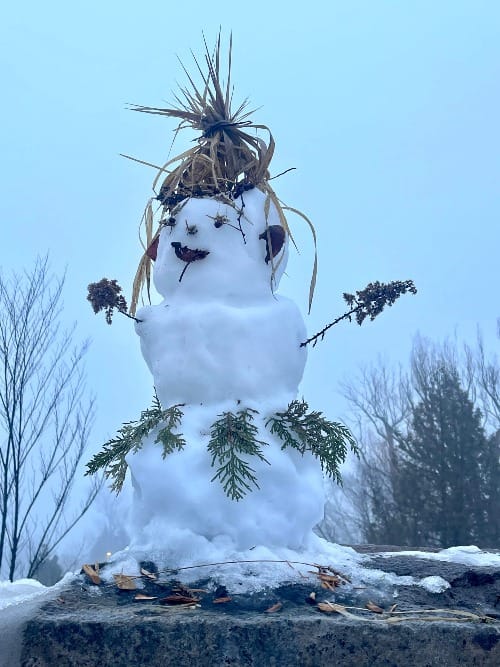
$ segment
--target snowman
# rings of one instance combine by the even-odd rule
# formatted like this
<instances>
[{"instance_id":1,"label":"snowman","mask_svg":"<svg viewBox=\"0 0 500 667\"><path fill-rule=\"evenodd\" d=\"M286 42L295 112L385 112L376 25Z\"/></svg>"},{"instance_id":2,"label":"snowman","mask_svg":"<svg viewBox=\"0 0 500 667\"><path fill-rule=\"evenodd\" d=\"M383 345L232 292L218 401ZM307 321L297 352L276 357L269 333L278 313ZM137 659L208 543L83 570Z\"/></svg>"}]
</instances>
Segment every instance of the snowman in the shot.
<instances>
[{"instance_id":1,"label":"snowman","mask_svg":"<svg viewBox=\"0 0 500 667\"><path fill-rule=\"evenodd\" d=\"M275 206L269 206L266 216L266 195L256 185L229 204L215 197L189 198L180 205L160 232L154 269L154 284L164 299L159 305L142 307L137 313L136 331L140 337L142 353L152 375L161 406L180 405L183 412L182 430L187 446L163 459L153 434L140 450L127 458L135 491L133 533L136 544L152 543L154 535L171 534L172 529L187 530L211 540L227 535L238 551L260 544L300 548L323 515L324 500L321 464L310 454L282 448L283 442L265 429L265 419L286 407L296 396L306 361L306 348L299 345L307 337L300 311L293 302L275 292L285 267L288 243ZM235 413L247 408L254 412L265 459L251 460L258 486L236 501L228 497L214 476L207 445L212 421L227 411Z\"/></svg>"},{"instance_id":2,"label":"snowman","mask_svg":"<svg viewBox=\"0 0 500 667\"><path fill-rule=\"evenodd\" d=\"M338 468L353 440L344 426L325 421L319 413L305 413L306 404L296 400L306 361L306 328L296 303L278 293L279 284L287 263L290 234L283 207L270 185L269 165L275 148L269 128L251 123L243 103L236 112L231 112L230 70L224 87L220 81L220 41L213 56L206 52L207 73L201 89L184 90L184 103L174 109L135 107L137 111L174 117L199 132L195 146L162 166L153 185L159 205L156 213L149 201L144 218L147 236L144 253L135 280L129 317L134 317L143 356L153 376L158 405L136 429L125 425L121 437L109 442L89 465L90 473L104 467L107 476L115 476L115 489L120 490L128 467L134 491L129 527L131 548L169 548L174 541L185 546L183 556L195 553L197 544L224 544L225 552L242 552L261 544L269 548L304 549L312 537L313 527L322 520L324 507L323 468L338 479ZM125 303L116 282L103 279L97 288L94 310L113 305L124 312ZM152 272L154 284L163 301L137 309L139 291ZM97 303L108 287L116 299Z\"/></svg>"}]
</instances>

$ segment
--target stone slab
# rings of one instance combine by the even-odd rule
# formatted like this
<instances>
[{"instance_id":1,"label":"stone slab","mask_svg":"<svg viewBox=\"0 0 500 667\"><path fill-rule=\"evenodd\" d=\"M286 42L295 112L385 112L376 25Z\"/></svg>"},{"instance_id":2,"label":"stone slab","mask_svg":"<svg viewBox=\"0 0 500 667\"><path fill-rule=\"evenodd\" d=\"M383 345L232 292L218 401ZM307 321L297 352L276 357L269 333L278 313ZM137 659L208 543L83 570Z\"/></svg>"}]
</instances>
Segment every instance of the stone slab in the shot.
<instances>
[{"instance_id":1,"label":"stone slab","mask_svg":"<svg viewBox=\"0 0 500 667\"><path fill-rule=\"evenodd\" d=\"M440 593L432 593L418 586L402 586L382 591L341 587L333 593L316 586L317 601L323 599L346 605L363 606L369 598L386 609L396 601L400 610L447 609L473 612L481 618L475 622L408 621L393 623L370 612L361 613L361 618L353 619L337 614L326 614L306 602L312 585L288 585L249 595L233 595L230 603L213 605L214 593L202 597L201 606L194 609L165 607L155 603L134 601L135 592L120 591L113 586L94 587L82 576L64 590L58 599L46 604L28 624L25 630L21 663L23 667L132 667L181 665L253 667L363 666L378 667L440 667L470 665L493 667L500 665L500 571L490 567L476 567L396 555L389 558L374 555L364 566L418 578L437 575L449 580L450 588ZM282 603L280 611L269 613L265 610L278 601Z\"/></svg>"}]
</instances>

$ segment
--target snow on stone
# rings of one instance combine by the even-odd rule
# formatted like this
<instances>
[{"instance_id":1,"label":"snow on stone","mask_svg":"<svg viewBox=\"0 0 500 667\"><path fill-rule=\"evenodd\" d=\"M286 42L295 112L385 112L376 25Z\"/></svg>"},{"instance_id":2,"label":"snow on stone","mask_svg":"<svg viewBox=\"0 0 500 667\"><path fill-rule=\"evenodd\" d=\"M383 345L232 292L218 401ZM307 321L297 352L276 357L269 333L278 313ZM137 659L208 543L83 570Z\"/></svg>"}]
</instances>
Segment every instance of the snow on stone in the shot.
<instances>
[{"instance_id":1,"label":"snow on stone","mask_svg":"<svg viewBox=\"0 0 500 667\"><path fill-rule=\"evenodd\" d=\"M301 549L258 545L246 550L237 549L232 541L225 536L210 540L186 530L170 532L172 540L170 547L165 549L155 548L153 544L135 546L113 555L105 569L101 573L102 579L113 582L113 574L138 574L140 561L153 561L165 578L173 576L184 584L191 584L200 580L209 579L215 584L225 586L234 593L252 593L266 589L272 589L287 583L308 583L314 587L318 582L314 565L328 566L350 578L354 587L362 585L366 588L365 593L369 596L370 590L374 595L391 592L394 586L419 585L419 580L409 576L401 576L363 566L370 557L359 553L352 548L328 542L311 533Z\"/></svg>"},{"instance_id":2,"label":"snow on stone","mask_svg":"<svg viewBox=\"0 0 500 667\"><path fill-rule=\"evenodd\" d=\"M451 587L450 583L443 578L439 576L429 576L421 579L418 583L418 585L424 588L429 592L434 593L441 593Z\"/></svg>"},{"instance_id":3,"label":"snow on stone","mask_svg":"<svg viewBox=\"0 0 500 667\"><path fill-rule=\"evenodd\" d=\"M15 605L35 598L46 593L47 587L36 580L24 578L13 582L8 581L4 582L0 582L0 611L11 605Z\"/></svg>"},{"instance_id":4,"label":"snow on stone","mask_svg":"<svg viewBox=\"0 0 500 667\"><path fill-rule=\"evenodd\" d=\"M386 557L397 556L411 556L419 558L451 562L467 565L483 567L489 566L496 567L500 566L500 553L491 552L482 550L476 546L471 545L469 546L459 546L443 549L438 552L407 551L389 552L379 554Z\"/></svg>"},{"instance_id":5,"label":"snow on stone","mask_svg":"<svg viewBox=\"0 0 500 667\"><path fill-rule=\"evenodd\" d=\"M22 641L22 634L24 626L28 620L32 618L38 608L47 601L57 596L62 588L68 584L74 575L68 573L59 583L51 587L46 587L34 579L21 579L14 582L0 582L0 622L1 632L0 655L0 667L13 667L19 664Z\"/></svg>"}]
</instances>

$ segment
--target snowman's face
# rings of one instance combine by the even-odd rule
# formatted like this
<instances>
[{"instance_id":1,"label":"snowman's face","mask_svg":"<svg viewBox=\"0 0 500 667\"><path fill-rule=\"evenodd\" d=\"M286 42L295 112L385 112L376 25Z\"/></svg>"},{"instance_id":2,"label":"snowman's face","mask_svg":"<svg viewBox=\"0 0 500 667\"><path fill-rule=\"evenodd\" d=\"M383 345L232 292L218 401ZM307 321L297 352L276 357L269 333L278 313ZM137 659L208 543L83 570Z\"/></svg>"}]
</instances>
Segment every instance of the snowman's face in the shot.
<instances>
[{"instance_id":1,"label":"snowman's face","mask_svg":"<svg viewBox=\"0 0 500 667\"><path fill-rule=\"evenodd\" d=\"M279 216L274 205L270 204L266 222L265 206L266 195L254 187L231 204L212 198L191 198L175 212L174 220L161 231L154 269L154 282L158 292L168 299L215 299L237 303L240 299L253 300L269 297L277 287L286 265L288 245L286 235L281 233ZM265 228L274 226L275 235L271 242L273 252L269 253L269 238Z\"/></svg>"}]
</instances>

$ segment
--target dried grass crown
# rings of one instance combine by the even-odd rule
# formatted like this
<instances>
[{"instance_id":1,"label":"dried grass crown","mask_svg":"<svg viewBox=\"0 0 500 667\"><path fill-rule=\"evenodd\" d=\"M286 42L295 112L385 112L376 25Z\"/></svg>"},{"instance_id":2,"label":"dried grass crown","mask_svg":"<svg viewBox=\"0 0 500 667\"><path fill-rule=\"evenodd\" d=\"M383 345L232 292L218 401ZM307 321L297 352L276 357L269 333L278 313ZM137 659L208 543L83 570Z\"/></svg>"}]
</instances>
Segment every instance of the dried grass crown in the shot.
<instances>
[{"instance_id":1,"label":"dried grass crown","mask_svg":"<svg viewBox=\"0 0 500 667\"><path fill-rule=\"evenodd\" d=\"M205 48L206 73L194 57L196 66L204 85L199 89L185 67L181 64L190 84L190 88L181 88L180 96L175 96L178 106L171 108L161 108L132 105L131 110L180 119L176 132L188 127L201 133L195 146L171 159L160 168L153 184L153 189L160 204L160 221L153 233L154 216L151 199L146 208L142 222L145 228L146 238L142 245L146 251L159 235L162 227L182 201L190 197L219 197L230 205L247 190L256 187L267 195L266 211L272 202L278 211L281 224L293 242L283 210L289 209L297 213L307 221L315 238L314 228L308 219L298 211L284 206L278 199L269 183L270 178L269 167L275 148L275 143L268 126L253 123L249 118L253 111L247 111L248 101L244 101L234 112L231 107L233 92L231 81L232 41L229 46L227 83L222 85L220 68L221 40L219 35L213 55ZM134 316L142 287L146 285L149 297L151 271L151 258L144 252L134 281L130 312ZM316 257L308 304L311 304L316 272ZM259 136L259 132L267 134L266 141Z\"/></svg>"}]
</instances>

